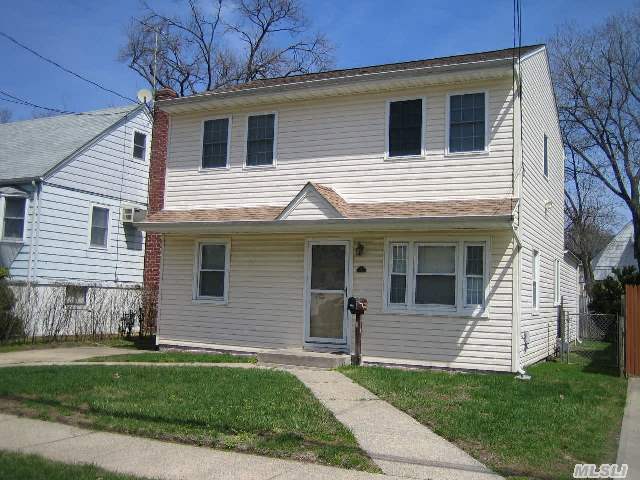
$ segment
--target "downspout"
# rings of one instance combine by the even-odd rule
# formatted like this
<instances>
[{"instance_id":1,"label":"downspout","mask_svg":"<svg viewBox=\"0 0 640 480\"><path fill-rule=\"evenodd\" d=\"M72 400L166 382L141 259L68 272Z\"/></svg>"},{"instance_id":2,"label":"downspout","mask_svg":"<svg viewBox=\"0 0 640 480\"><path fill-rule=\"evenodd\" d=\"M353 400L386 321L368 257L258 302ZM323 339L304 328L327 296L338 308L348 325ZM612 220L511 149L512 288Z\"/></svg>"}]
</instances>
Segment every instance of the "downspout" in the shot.
<instances>
[{"instance_id":1,"label":"downspout","mask_svg":"<svg viewBox=\"0 0 640 480\"><path fill-rule=\"evenodd\" d=\"M36 221L39 220L40 190L40 183L32 180L31 184L32 184L34 195L34 202L33 202L31 219L30 236L29 255L27 281L28 287L31 287L32 281L32 276L34 252L36 235Z\"/></svg>"},{"instance_id":2,"label":"downspout","mask_svg":"<svg viewBox=\"0 0 640 480\"><path fill-rule=\"evenodd\" d=\"M40 178L37 184L37 196L38 200L37 202L35 239L35 245L34 264L32 276L35 281L37 281L38 275L38 262L39 248L40 228L41 206L42 182L42 178Z\"/></svg>"}]
</instances>

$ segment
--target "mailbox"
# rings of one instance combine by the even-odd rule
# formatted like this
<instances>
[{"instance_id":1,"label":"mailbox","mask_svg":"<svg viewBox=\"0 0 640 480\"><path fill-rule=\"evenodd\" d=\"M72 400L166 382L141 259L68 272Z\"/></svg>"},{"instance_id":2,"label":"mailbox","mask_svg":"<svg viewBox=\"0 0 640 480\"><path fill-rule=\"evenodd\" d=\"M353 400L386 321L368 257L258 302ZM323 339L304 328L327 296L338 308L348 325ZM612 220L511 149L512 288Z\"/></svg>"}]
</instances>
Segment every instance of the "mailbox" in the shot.
<instances>
[{"instance_id":1,"label":"mailbox","mask_svg":"<svg viewBox=\"0 0 640 480\"><path fill-rule=\"evenodd\" d=\"M361 315L365 313L367 309L368 304L367 299L362 298L350 297L347 303L347 308L351 314Z\"/></svg>"}]
</instances>

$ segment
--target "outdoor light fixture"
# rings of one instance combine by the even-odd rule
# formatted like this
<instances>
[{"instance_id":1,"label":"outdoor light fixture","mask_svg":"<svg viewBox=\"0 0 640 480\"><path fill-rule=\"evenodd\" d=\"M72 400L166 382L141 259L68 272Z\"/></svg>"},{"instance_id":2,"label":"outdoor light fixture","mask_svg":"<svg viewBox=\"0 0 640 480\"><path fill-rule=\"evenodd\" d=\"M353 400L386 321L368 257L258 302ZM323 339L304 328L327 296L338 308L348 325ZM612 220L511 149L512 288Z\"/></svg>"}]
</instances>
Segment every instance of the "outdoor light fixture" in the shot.
<instances>
[{"instance_id":1,"label":"outdoor light fixture","mask_svg":"<svg viewBox=\"0 0 640 480\"><path fill-rule=\"evenodd\" d=\"M355 247L355 252L357 256L362 256L364 252L364 245L360 242L358 242L356 248Z\"/></svg>"}]
</instances>

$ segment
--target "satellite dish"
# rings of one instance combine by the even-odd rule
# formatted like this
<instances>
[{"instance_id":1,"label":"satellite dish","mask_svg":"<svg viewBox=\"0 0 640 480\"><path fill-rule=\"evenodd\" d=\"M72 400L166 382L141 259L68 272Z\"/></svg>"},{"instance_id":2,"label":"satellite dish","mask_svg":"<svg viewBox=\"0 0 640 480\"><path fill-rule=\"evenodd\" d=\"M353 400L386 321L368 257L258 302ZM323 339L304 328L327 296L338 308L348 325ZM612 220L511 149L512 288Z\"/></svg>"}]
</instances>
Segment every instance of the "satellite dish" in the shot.
<instances>
[{"instance_id":1,"label":"satellite dish","mask_svg":"<svg viewBox=\"0 0 640 480\"><path fill-rule=\"evenodd\" d=\"M142 103L146 103L152 100L153 96L151 91L147 89L142 89L137 92L137 96L138 100Z\"/></svg>"}]
</instances>

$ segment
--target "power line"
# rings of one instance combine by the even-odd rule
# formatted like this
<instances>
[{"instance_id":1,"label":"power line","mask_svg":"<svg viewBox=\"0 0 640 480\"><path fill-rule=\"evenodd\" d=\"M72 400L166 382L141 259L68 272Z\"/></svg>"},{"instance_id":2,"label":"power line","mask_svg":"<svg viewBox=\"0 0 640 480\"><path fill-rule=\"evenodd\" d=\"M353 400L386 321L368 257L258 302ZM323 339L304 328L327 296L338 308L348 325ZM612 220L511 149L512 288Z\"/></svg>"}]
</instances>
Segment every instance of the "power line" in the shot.
<instances>
[{"instance_id":1,"label":"power line","mask_svg":"<svg viewBox=\"0 0 640 480\"><path fill-rule=\"evenodd\" d=\"M137 104L137 101L131 98L121 94L98 83L70 70L56 62L44 56L33 49L18 41L18 40L4 32L0 31L0 35L20 47L28 51L39 58L76 77L104 91L108 92L128 101L131 101Z\"/></svg>"}]
</instances>

